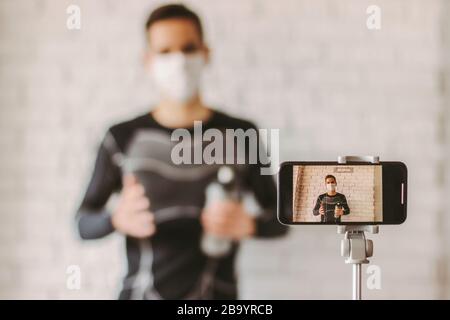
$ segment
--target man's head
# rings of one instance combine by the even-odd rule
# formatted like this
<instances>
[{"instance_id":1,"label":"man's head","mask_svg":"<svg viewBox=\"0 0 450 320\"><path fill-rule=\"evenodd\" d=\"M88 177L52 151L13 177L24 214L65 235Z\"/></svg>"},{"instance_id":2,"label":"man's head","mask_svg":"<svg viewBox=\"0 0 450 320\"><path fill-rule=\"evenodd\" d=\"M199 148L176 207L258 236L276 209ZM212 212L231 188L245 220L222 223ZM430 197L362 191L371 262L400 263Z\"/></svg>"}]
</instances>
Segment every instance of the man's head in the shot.
<instances>
[{"instance_id":1,"label":"man's head","mask_svg":"<svg viewBox=\"0 0 450 320\"><path fill-rule=\"evenodd\" d=\"M325 181L326 187L328 192L332 192L332 193L336 191L336 187L337 183L335 176L334 176L330 174L325 177Z\"/></svg>"},{"instance_id":2,"label":"man's head","mask_svg":"<svg viewBox=\"0 0 450 320\"><path fill-rule=\"evenodd\" d=\"M171 4L160 7L153 11L150 15L146 23L146 32L148 43L148 48L146 56L146 64L153 77L158 88L165 98L174 100L178 102L187 102L197 94L202 70L209 58L209 50L204 41L203 29L200 19L197 14L182 5L176 4Z\"/></svg>"},{"instance_id":3,"label":"man's head","mask_svg":"<svg viewBox=\"0 0 450 320\"><path fill-rule=\"evenodd\" d=\"M203 30L202 24L198 15L183 5L177 4L171 4L162 6L154 10L150 15L147 20L145 27L148 42L150 50L154 53L182 52L188 54L205 49Z\"/></svg>"}]
</instances>

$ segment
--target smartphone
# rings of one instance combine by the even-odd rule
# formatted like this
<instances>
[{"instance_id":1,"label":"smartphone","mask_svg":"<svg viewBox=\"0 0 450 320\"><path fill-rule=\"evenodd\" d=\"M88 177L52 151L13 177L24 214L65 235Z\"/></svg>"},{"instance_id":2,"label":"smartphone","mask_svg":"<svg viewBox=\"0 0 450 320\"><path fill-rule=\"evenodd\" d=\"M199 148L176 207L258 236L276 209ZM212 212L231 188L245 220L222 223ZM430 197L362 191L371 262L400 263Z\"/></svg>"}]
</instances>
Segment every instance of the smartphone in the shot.
<instances>
[{"instance_id":1,"label":"smartphone","mask_svg":"<svg viewBox=\"0 0 450 320\"><path fill-rule=\"evenodd\" d=\"M278 219L282 224L291 225L303 224L378 225L392 225L404 223L407 216L407 166L401 162L381 162L374 164L363 162L350 162L343 164L336 162L300 162L292 161L282 163L278 175Z\"/></svg>"}]
</instances>

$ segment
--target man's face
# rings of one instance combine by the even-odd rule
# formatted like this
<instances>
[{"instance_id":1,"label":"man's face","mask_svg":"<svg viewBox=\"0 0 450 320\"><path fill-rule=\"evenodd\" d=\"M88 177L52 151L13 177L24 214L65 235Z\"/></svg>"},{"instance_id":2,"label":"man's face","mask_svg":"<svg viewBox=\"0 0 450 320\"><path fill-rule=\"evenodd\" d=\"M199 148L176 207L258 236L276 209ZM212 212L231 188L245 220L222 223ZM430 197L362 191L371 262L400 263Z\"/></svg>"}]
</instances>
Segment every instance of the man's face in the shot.
<instances>
[{"instance_id":1,"label":"man's face","mask_svg":"<svg viewBox=\"0 0 450 320\"><path fill-rule=\"evenodd\" d=\"M204 56L206 62L208 59L208 49L201 39L198 29L193 22L187 19L175 18L173 19L162 20L153 24L150 28L147 33L149 48L146 57L146 64L151 65L154 57L158 54L178 53L191 54L202 53Z\"/></svg>"},{"instance_id":2,"label":"man's face","mask_svg":"<svg viewBox=\"0 0 450 320\"><path fill-rule=\"evenodd\" d=\"M327 178L325 182L326 184L327 191L332 192L334 192L336 189L336 180L334 178L330 177L328 178Z\"/></svg>"}]
</instances>

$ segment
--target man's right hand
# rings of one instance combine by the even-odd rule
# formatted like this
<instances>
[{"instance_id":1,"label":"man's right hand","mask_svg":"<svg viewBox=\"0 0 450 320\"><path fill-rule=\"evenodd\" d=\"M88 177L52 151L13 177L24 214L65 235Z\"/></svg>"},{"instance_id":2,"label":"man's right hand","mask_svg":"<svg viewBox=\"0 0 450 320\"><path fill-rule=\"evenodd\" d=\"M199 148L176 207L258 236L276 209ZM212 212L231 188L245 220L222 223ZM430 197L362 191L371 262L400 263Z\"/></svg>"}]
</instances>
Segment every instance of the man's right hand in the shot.
<instances>
[{"instance_id":1,"label":"man's right hand","mask_svg":"<svg viewBox=\"0 0 450 320\"><path fill-rule=\"evenodd\" d=\"M150 205L150 201L145 195L145 191L143 185L138 182L135 176L131 175L126 175L123 179L123 186L117 206L112 216L112 224L115 229L121 233L136 238L146 238L154 234L156 230L154 220L154 215L149 211Z\"/></svg>"},{"instance_id":2,"label":"man's right hand","mask_svg":"<svg viewBox=\"0 0 450 320\"><path fill-rule=\"evenodd\" d=\"M321 204L319 210L320 215L324 215L325 213L324 207L323 204Z\"/></svg>"}]
</instances>

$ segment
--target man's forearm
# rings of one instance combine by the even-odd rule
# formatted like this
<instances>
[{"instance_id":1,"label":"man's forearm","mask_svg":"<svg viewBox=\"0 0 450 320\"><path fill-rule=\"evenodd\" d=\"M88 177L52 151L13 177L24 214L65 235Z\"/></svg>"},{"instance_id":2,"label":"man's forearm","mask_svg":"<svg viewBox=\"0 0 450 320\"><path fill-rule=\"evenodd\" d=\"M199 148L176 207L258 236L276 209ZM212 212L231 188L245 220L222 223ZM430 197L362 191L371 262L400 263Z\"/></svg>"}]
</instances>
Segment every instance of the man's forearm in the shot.
<instances>
[{"instance_id":1,"label":"man's forearm","mask_svg":"<svg viewBox=\"0 0 450 320\"><path fill-rule=\"evenodd\" d=\"M107 210L96 212L81 208L78 212L77 217L78 221L77 222L78 231L81 238L85 240L99 239L108 235L114 231L114 228L111 221L111 216Z\"/></svg>"},{"instance_id":2,"label":"man's forearm","mask_svg":"<svg viewBox=\"0 0 450 320\"><path fill-rule=\"evenodd\" d=\"M320 214L319 210L320 206L319 202L317 201L315 206L313 210L313 215L317 216L318 215Z\"/></svg>"},{"instance_id":3,"label":"man's forearm","mask_svg":"<svg viewBox=\"0 0 450 320\"><path fill-rule=\"evenodd\" d=\"M344 213L342 214L346 215L350 214L350 209L346 201L344 207Z\"/></svg>"}]
</instances>

